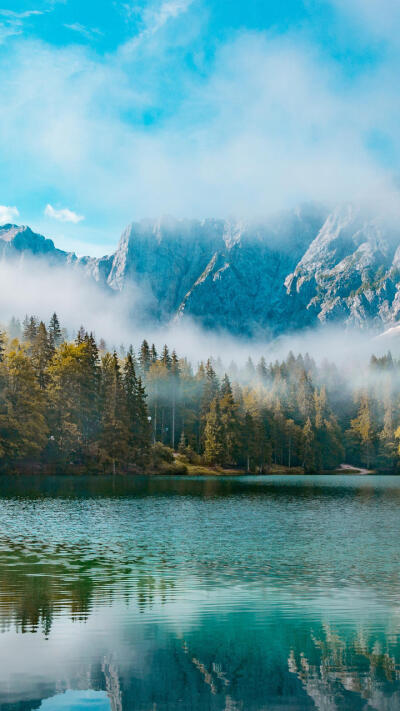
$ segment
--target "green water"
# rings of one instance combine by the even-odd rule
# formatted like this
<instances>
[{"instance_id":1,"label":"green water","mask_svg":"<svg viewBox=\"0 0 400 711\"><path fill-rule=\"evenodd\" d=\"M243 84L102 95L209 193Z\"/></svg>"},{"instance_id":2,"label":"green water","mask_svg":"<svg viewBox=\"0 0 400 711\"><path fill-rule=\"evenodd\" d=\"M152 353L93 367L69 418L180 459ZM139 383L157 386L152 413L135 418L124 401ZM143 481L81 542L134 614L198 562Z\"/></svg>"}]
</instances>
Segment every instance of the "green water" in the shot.
<instances>
[{"instance_id":1,"label":"green water","mask_svg":"<svg viewBox=\"0 0 400 711\"><path fill-rule=\"evenodd\" d=\"M227 479L154 478L118 479L0 479L0 709L123 711L197 710L246 711L272 709L400 709L400 477L323 476L319 477L258 477Z\"/></svg>"}]
</instances>

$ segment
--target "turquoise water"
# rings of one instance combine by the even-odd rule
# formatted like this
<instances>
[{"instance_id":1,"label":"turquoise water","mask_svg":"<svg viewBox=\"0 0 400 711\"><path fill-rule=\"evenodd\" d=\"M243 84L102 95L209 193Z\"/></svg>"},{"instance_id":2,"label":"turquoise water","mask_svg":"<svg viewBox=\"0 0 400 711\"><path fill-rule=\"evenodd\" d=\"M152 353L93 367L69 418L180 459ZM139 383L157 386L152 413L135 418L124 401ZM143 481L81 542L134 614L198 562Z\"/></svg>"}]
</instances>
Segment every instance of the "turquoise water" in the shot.
<instances>
[{"instance_id":1,"label":"turquoise water","mask_svg":"<svg viewBox=\"0 0 400 711\"><path fill-rule=\"evenodd\" d=\"M244 711L271 709L400 709L400 477L315 476L226 478L44 479L0 478L0 709L123 711L201 710Z\"/></svg>"}]
</instances>

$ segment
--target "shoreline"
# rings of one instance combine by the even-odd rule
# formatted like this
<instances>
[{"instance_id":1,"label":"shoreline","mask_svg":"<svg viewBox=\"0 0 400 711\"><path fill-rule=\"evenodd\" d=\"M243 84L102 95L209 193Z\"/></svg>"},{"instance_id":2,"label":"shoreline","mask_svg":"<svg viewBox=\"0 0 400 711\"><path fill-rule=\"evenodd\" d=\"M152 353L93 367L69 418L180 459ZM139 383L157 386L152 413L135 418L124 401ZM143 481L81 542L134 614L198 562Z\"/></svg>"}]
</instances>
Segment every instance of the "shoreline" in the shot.
<instances>
[{"instance_id":1,"label":"shoreline","mask_svg":"<svg viewBox=\"0 0 400 711\"><path fill-rule=\"evenodd\" d=\"M1 472L0 478L5 477L38 477L42 478L53 477L61 479L65 477L79 478L125 479L162 477L167 478L181 478L194 477L198 478L207 477L220 478L247 477L302 476L312 477L319 476L368 476L372 475L383 476L399 476L400 473L387 472L354 467L347 465L337 469L310 473L305 473L302 467L287 468L281 465L274 465L267 471L261 474L257 472L249 472L243 469L212 467L200 465L185 464L187 471L183 473L176 472L154 471L116 472L116 474L101 472L96 473L92 471L88 472L81 471L77 472L68 471L64 472L29 471L25 470L8 472Z\"/></svg>"}]
</instances>

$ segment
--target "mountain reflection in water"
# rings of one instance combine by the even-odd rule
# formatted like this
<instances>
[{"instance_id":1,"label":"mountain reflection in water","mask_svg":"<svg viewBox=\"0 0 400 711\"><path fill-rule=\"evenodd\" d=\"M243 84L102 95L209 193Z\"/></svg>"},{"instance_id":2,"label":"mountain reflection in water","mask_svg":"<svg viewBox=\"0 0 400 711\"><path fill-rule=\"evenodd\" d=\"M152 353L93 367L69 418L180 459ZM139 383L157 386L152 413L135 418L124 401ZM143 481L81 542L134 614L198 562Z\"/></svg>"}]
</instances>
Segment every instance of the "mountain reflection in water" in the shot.
<instances>
[{"instance_id":1,"label":"mountain reflection in water","mask_svg":"<svg viewBox=\"0 0 400 711\"><path fill-rule=\"evenodd\" d=\"M214 479L46 480L0 479L0 710L66 708L85 708L85 694L97 691L96 704L108 703L113 711L178 709L247 710L270 709L400 709L400 559L398 548L400 529L400 478L331 477Z\"/></svg>"}]
</instances>

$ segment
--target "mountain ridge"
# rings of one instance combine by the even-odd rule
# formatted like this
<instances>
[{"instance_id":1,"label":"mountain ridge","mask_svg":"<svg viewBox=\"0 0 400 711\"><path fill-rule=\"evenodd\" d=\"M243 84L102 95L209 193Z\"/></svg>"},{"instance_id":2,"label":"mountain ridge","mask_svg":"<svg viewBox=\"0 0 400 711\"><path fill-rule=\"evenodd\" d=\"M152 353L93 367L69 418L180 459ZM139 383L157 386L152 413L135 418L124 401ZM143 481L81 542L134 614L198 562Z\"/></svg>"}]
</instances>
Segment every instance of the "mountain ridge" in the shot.
<instances>
[{"instance_id":1,"label":"mountain ridge","mask_svg":"<svg viewBox=\"0 0 400 711\"><path fill-rule=\"evenodd\" d=\"M32 257L45 261L49 267L60 265L80 271L83 278L92 279L108 290L121 293L134 285L146 294L143 318L165 323L189 317L206 328L226 330L237 335L277 334L325 323L338 322L362 328L389 328L398 321L400 309L400 236L397 226L386 223L382 216L366 213L354 205L343 205L331 210L319 205L308 205L276 214L262 222L217 219L193 220L168 217L131 223L123 232L114 253L100 258L78 255L57 248L52 240L33 232L30 227L9 224L0 226L0 259L10 261Z\"/></svg>"}]
</instances>

